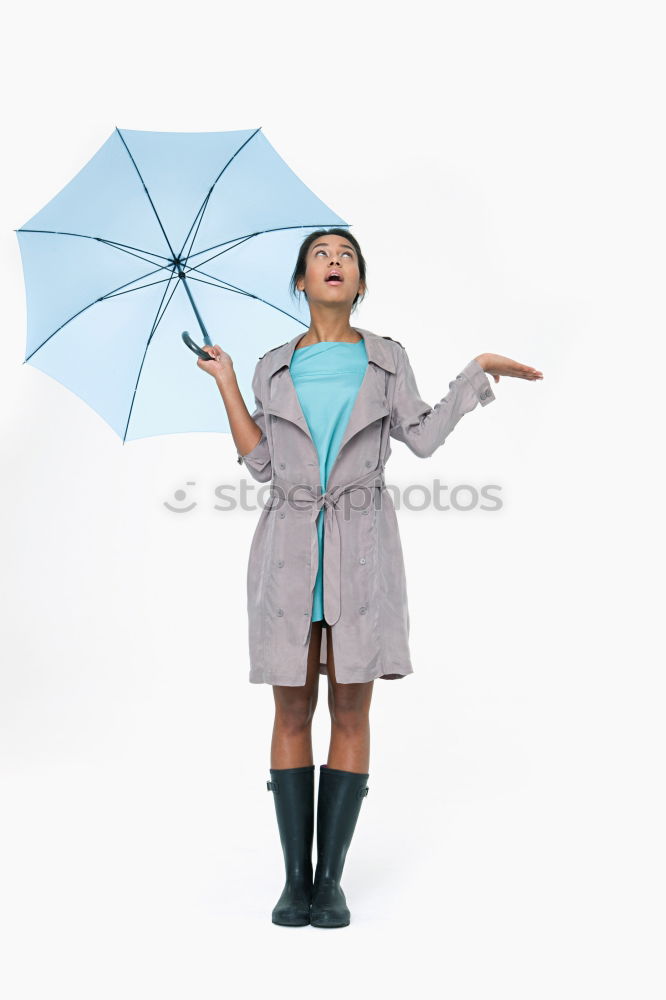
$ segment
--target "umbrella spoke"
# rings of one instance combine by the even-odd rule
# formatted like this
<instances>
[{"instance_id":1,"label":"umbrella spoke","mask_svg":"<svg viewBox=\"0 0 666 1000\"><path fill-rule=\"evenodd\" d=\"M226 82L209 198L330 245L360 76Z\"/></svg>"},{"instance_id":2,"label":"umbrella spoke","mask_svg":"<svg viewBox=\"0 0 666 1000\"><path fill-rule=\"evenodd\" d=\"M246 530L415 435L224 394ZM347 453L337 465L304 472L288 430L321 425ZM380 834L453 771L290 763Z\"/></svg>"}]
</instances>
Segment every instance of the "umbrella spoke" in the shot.
<instances>
[{"instance_id":1,"label":"umbrella spoke","mask_svg":"<svg viewBox=\"0 0 666 1000\"><path fill-rule=\"evenodd\" d=\"M29 229L20 228L17 232L26 233L26 232L49 235L69 236L84 239L88 239L105 244L105 245L137 257L146 263L153 264L157 263L150 257L158 257L170 265L170 259L160 254L107 239L103 237L94 236L87 234L49 230Z\"/></svg>"},{"instance_id":2,"label":"umbrella spoke","mask_svg":"<svg viewBox=\"0 0 666 1000\"><path fill-rule=\"evenodd\" d=\"M161 279L131 288L127 288L123 290L117 290L107 293L95 301L102 301L141 290L166 282L168 284L174 276L173 272L169 277ZM123 289L124 285L119 287ZM138 281L142 279L135 279Z\"/></svg>"},{"instance_id":3,"label":"umbrella spoke","mask_svg":"<svg viewBox=\"0 0 666 1000\"><path fill-rule=\"evenodd\" d=\"M163 268L171 264L169 258L151 251L141 251L136 248L131 248L138 251L133 253L131 249L123 247L123 245L101 237L94 237L94 239L111 247L133 255L147 263L153 264L157 263L149 258L152 257L157 257L165 261L164 265L159 266Z\"/></svg>"},{"instance_id":4,"label":"umbrella spoke","mask_svg":"<svg viewBox=\"0 0 666 1000\"><path fill-rule=\"evenodd\" d=\"M308 326L301 318L294 315L262 297L251 292L229 284L219 284L216 280L210 281L205 281L190 272L187 276L189 280L195 281L215 287L221 290L230 291L259 301L287 316L304 326Z\"/></svg>"},{"instance_id":5,"label":"umbrella spoke","mask_svg":"<svg viewBox=\"0 0 666 1000\"><path fill-rule=\"evenodd\" d=\"M142 370L150 343L155 332L167 310L169 304L179 285L177 279L167 302L163 305L168 289L167 287L158 307L148 339L145 346L143 355L136 380L129 409L126 423L122 438L124 444L128 432L130 420Z\"/></svg>"},{"instance_id":6,"label":"umbrella spoke","mask_svg":"<svg viewBox=\"0 0 666 1000\"><path fill-rule=\"evenodd\" d=\"M329 224L309 224L304 223L297 225L271 228L255 232L234 238L225 242L213 245L203 250L198 251L187 258L188 261L193 258L207 253L220 247L227 247L220 253L223 253L234 248L241 243L260 235L294 229L300 229L319 228ZM204 264L214 257L202 262ZM227 245L233 242L234 246ZM348 228L345 223L344 228ZM192 265L197 267L200 265ZM213 256L220 256L218 254Z\"/></svg>"},{"instance_id":7,"label":"umbrella spoke","mask_svg":"<svg viewBox=\"0 0 666 1000\"><path fill-rule=\"evenodd\" d=\"M231 163L235 158L245 147L262 129L258 127L241 145L229 159L213 182L206 196L195 217L178 256L182 259L185 245L188 241L193 229L196 223L196 229L193 234L190 249L193 244L202 221L208 204L214 189L220 179Z\"/></svg>"},{"instance_id":8,"label":"umbrella spoke","mask_svg":"<svg viewBox=\"0 0 666 1000\"><path fill-rule=\"evenodd\" d=\"M40 344L27 356L24 363L26 362L57 333L84 312L99 302L115 297L122 294L127 294L141 290L163 282L167 282L167 287L173 276L173 272L168 278L164 278L154 282L132 288L127 288L127 285L134 285L136 281L140 281L151 275L144 275L138 278L104 294L93 300L84 306L62 323Z\"/></svg>"},{"instance_id":9,"label":"umbrella spoke","mask_svg":"<svg viewBox=\"0 0 666 1000\"><path fill-rule=\"evenodd\" d=\"M227 252L234 249L238 246L252 238L253 234L229 241L234 245L221 244L219 245L226 247L218 253L213 255L205 260L191 266L197 269L202 265L206 264ZM195 254L191 256L199 256Z\"/></svg>"},{"instance_id":10,"label":"umbrella spoke","mask_svg":"<svg viewBox=\"0 0 666 1000\"><path fill-rule=\"evenodd\" d=\"M176 257L159 215L146 186L140 171L120 130L116 128L119 136L135 169L140 180L147 198L151 206L172 256Z\"/></svg>"}]
</instances>

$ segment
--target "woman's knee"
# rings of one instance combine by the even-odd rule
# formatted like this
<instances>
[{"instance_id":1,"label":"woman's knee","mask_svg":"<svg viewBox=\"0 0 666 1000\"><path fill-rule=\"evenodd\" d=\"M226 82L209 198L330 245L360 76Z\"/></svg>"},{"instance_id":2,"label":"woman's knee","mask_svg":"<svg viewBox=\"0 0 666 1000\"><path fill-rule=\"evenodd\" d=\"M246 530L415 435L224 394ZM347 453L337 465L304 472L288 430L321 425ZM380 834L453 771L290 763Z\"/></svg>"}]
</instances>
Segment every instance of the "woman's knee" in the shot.
<instances>
[{"instance_id":1,"label":"woman's knee","mask_svg":"<svg viewBox=\"0 0 666 1000\"><path fill-rule=\"evenodd\" d=\"M293 689L287 694L283 694L274 686L275 698L275 720L277 725L284 729L294 732L306 730L311 726L316 706L316 693L303 692L296 695L292 693Z\"/></svg>"},{"instance_id":2,"label":"woman's knee","mask_svg":"<svg viewBox=\"0 0 666 1000\"><path fill-rule=\"evenodd\" d=\"M332 722L337 726L351 731L364 728L368 726L371 692L366 684L337 686L330 691L329 702L329 709ZM343 690L346 688L355 690Z\"/></svg>"}]
</instances>

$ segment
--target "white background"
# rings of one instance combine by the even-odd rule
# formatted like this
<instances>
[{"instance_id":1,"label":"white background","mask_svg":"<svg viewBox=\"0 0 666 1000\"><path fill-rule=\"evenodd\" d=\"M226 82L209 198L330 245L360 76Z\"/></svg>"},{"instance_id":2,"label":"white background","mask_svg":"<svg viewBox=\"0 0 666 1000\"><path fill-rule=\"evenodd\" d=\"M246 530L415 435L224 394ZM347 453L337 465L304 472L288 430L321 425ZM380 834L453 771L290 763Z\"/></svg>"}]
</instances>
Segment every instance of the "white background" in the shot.
<instances>
[{"instance_id":1,"label":"white background","mask_svg":"<svg viewBox=\"0 0 666 1000\"><path fill-rule=\"evenodd\" d=\"M2 585L0 913L3 948L0 988L8 1000L215 998L228 995L348 997L440 994L456 1000L664 997L663 630L663 401L666 162L663 133L664 39L657 3L275 3L135 3L99 7L81 3L14 5L3 41L2 271L4 309L0 369L2 440ZM486 350L504 354L543 370L543 382L501 379L494 402L467 415L441 450L421 461L395 441L387 481L501 486L501 511L399 512L409 585L414 675L374 685L369 786L343 876L353 923L336 931L276 927L269 919L284 876L273 802L266 789L273 712L272 689L249 684L244 571L258 511L215 511L214 487L244 477L230 435L183 434L122 444L106 423L77 397L24 361L26 305L16 229L51 200L116 128L193 131L261 128L280 154L325 203L351 222L368 262L369 295L351 321L406 345L424 398L436 403L468 359ZM326 760L329 723L323 678L314 734L316 767ZM189 480L197 507L188 515L171 514L163 504Z\"/></svg>"}]
</instances>

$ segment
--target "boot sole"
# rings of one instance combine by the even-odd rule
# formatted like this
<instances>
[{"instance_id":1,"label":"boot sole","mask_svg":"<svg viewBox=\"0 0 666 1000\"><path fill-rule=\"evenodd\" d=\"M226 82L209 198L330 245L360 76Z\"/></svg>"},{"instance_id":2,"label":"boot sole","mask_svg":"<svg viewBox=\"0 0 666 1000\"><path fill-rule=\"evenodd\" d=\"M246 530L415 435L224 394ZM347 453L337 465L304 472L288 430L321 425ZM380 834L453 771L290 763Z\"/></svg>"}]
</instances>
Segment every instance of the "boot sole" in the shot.
<instances>
[{"instance_id":1,"label":"boot sole","mask_svg":"<svg viewBox=\"0 0 666 1000\"><path fill-rule=\"evenodd\" d=\"M310 920L305 920L287 921L272 919L272 923L279 926L288 926L292 927L303 926L307 926L310 924Z\"/></svg>"}]
</instances>

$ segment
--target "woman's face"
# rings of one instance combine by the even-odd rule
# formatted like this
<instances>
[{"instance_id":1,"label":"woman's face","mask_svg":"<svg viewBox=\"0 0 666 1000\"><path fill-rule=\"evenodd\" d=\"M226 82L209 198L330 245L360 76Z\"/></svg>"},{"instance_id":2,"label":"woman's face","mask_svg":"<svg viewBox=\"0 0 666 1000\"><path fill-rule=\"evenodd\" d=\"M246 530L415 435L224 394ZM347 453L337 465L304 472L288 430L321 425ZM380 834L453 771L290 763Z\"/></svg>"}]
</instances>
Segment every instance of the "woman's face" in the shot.
<instances>
[{"instance_id":1,"label":"woman's face","mask_svg":"<svg viewBox=\"0 0 666 1000\"><path fill-rule=\"evenodd\" d=\"M318 302L325 304L335 302L348 304L350 310L357 293L362 293L363 289L360 279L357 254L352 244L344 237L334 234L327 234L316 239L307 252L305 277L297 280L297 288L307 294L309 303Z\"/></svg>"}]
</instances>

